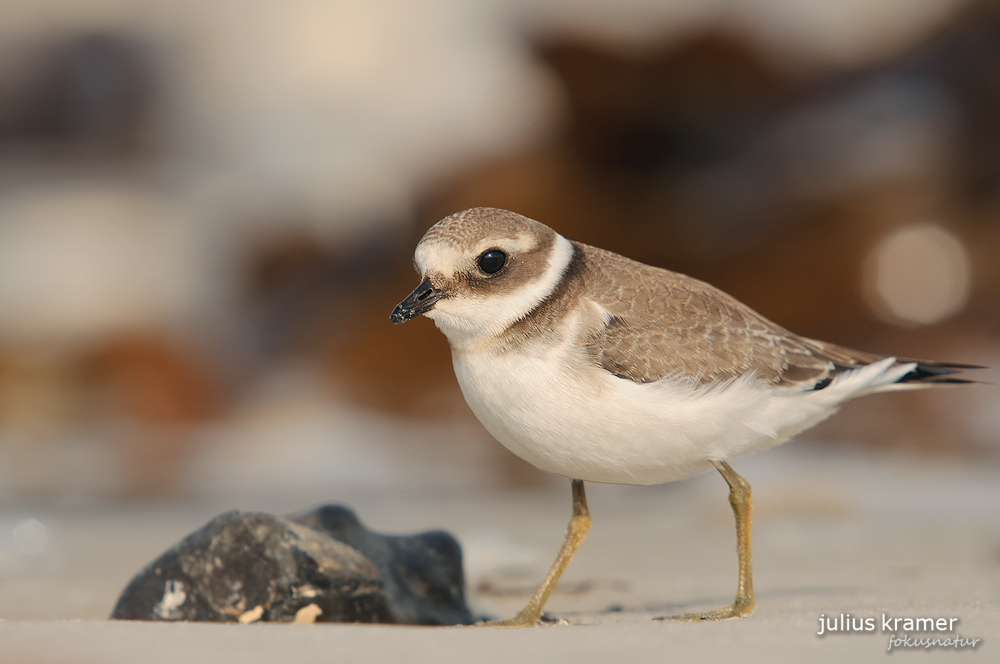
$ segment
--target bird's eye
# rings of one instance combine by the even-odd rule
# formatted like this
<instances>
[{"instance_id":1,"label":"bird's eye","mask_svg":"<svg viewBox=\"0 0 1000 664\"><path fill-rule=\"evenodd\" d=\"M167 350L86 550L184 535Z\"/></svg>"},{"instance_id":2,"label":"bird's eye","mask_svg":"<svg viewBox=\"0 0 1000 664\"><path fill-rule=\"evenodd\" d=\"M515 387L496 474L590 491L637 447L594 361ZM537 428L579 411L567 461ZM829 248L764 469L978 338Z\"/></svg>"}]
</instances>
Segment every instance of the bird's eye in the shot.
<instances>
[{"instance_id":1,"label":"bird's eye","mask_svg":"<svg viewBox=\"0 0 1000 664\"><path fill-rule=\"evenodd\" d=\"M478 260L478 266L485 274L494 274L501 270L507 263L507 255L502 251L498 249L492 249L483 253Z\"/></svg>"}]
</instances>

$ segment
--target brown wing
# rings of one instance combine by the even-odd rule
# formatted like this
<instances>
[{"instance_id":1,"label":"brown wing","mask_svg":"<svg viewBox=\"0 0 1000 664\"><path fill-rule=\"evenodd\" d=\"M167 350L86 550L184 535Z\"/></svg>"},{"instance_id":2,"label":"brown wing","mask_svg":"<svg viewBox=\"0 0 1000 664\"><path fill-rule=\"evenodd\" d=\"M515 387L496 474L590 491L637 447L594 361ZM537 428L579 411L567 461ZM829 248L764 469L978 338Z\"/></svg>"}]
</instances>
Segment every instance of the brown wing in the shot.
<instances>
[{"instance_id":1,"label":"brown wing","mask_svg":"<svg viewBox=\"0 0 1000 664\"><path fill-rule=\"evenodd\" d=\"M852 350L799 337L769 321L735 299L710 285L684 275L644 265L593 247L577 245L586 263L586 293L611 314L610 320L586 339L586 347L596 361L608 371L620 377L644 383L670 376L689 378L702 385L736 378L754 372L760 379L776 385L822 387L838 372L880 360L882 356Z\"/></svg>"}]
</instances>

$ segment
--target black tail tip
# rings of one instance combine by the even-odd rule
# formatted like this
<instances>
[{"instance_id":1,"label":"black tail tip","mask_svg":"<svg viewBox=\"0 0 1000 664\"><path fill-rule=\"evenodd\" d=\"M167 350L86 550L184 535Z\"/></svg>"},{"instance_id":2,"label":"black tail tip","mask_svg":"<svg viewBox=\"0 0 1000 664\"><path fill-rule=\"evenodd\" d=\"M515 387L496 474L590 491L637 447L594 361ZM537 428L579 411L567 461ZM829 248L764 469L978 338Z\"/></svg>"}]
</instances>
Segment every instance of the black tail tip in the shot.
<instances>
[{"instance_id":1,"label":"black tail tip","mask_svg":"<svg viewBox=\"0 0 1000 664\"><path fill-rule=\"evenodd\" d=\"M897 359L901 363L915 363L916 367L904 376L899 382L918 382L942 384L967 384L981 382L972 379L953 377L965 371L986 369L987 367L979 365L902 359Z\"/></svg>"}]
</instances>

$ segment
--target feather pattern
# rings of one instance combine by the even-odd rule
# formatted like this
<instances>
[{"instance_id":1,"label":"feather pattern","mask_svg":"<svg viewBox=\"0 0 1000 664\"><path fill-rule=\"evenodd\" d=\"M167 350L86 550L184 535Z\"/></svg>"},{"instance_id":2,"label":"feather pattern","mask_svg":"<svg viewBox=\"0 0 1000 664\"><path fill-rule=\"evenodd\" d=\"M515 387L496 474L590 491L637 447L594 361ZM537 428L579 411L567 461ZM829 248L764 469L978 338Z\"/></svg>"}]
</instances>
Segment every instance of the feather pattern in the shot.
<instances>
[{"instance_id":1,"label":"feather pattern","mask_svg":"<svg viewBox=\"0 0 1000 664\"><path fill-rule=\"evenodd\" d=\"M654 382L669 377L689 379L702 386L750 374L777 387L824 389L841 373L883 360L883 356L798 336L767 319L723 291L692 277L639 263L610 252L578 243L573 243L585 268L565 278L579 278L586 297L608 312L607 321L584 341L589 353L602 368L619 377L642 383ZM912 387L933 384L974 382L951 375L978 366L899 359L898 364L916 364L912 370L899 378Z\"/></svg>"}]
</instances>

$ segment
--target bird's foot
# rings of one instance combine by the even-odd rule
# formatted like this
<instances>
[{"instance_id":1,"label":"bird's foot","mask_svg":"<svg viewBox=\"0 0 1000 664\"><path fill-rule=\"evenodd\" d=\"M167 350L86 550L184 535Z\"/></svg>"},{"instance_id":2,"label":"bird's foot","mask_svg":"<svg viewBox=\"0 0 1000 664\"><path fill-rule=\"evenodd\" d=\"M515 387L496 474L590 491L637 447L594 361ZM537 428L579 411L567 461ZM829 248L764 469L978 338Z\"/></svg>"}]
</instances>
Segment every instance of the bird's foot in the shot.
<instances>
[{"instance_id":1,"label":"bird's foot","mask_svg":"<svg viewBox=\"0 0 1000 664\"><path fill-rule=\"evenodd\" d=\"M737 602L732 605L711 611L670 616L663 616L655 617L654 620L687 622L718 621L745 617L751 614L754 607L753 603Z\"/></svg>"},{"instance_id":2,"label":"bird's foot","mask_svg":"<svg viewBox=\"0 0 1000 664\"><path fill-rule=\"evenodd\" d=\"M527 611L522 611L515 616L507 619L492 620L477 622L474 626L489 627L531 627L542 623L542 617L539 612Z\"/></svg>"},{"instance_id":3,"label":"bird's foot","mask_svg":"<svg viewBox=\"0 0 1000 664\"><path fill-rule=\"evenodd\" d=\"M569 624L565 619L559 618L549 613L534 614L533 612L523 611L517 615L510 619L485 620L477 622L472 626L481 627L527 627L543 625L565 625Z\"/></svg>"}]
</instances>

